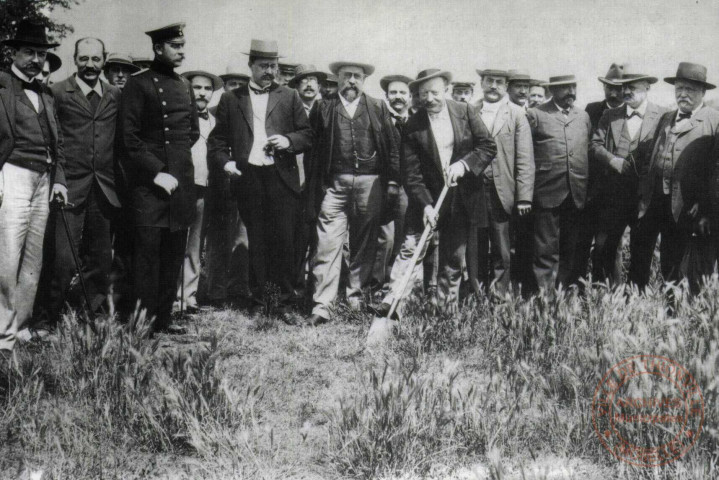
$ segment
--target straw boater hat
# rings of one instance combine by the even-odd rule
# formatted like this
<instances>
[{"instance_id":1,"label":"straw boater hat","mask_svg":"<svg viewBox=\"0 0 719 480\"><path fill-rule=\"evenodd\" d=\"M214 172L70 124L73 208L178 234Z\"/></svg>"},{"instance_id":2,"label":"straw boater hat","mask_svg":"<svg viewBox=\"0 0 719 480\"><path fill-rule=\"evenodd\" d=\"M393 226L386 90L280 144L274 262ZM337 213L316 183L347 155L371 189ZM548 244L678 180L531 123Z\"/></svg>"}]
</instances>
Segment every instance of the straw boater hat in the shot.
<instances>
[{"instance_id":1,"label":"straw boater hat","mask_svg":"<svg viewBox=\"0 0 719 480\"><path fill-rule=\"evenodd\" d=\"M295 75L288 83L288 87L295 88L300 81L305 78L309 76L313 76L317 78L318 84L321 84L326 78L326 74L318 70L314 65L310 64L301 64L296 67L295 71Z\"/></svg>"},{"instance_id":2,"label":"straw boater hat","mask_svg":"<svg viewBox=\"0 0 719 480\"><path fill-rule=\"evenodd\" d=\"M253 57L272 58L282 58L278 53L278 47L277 42L273 40L269 41L253 39L251 41L250 52L242 52L243 54L248 55Z\"/></svg>"},{"instance_id":3,"label":"straw boater hat","mask_svg":"<svg viewBox=\"0 0 719 480\"><path fill-rule=\"evenodd\" d=\"M531 77L528 71L523 69L510 69L508 72L509 76L508 79L508 83L516 81L531 83Z\"/></svg>"},{"instance_id":4,"label":"straw boater hat","mask_svg":"<svg viewBox=\"0 0 719 480\"><path fill-rule=\"evenodd\" d=\"M388 75L380 79L380 85L383 91L386 93L390 84L394 82L400 82L404 83L408 85L412 82L412 78L402 75Z\"/></svg>"},{"instance_id":5,"label":"straw boater hat","mask_svg":"<svg viewBox=\"0 0 719 480\"><path fill-rule=\"evenodd\" d=\"M45 27L44 25L27 20L21 20L18 25L15 36L16 37L2 41L5 46L15 48L25 45L26 46L50 48L54 48L60 45L59 43L53 43L48 40Z\"/></svg>"},{"instance_id":6,"label":"straw boater hat","mask_svg":"<svg viewBox=\"0 0 719 480\"><path fill-rule=\"evenodd\" d=\"M699 84L708 90L716 88L716 85L706 82L707 74L707 70L705 66L698 64L687 62L681 62L678 67L676 75L673 77L664 78L664 81L674 86L676 80L685 80Z\"/></svg>"},{"instance_id":7,"label":"straw boater hat","mask_svg":"<svg viewBox=\"0 0 719 480\"><path fill-rule=\"evenodd\" d=\"M112 65L119 65L123 67L127 68L133 73L141 70L141 67L135 64L130 56L130 55L115 53L110 53L105 64L103 68L104 71L107 71L108 67Z\"/></svg>"},{"instance_id":8,"label":"straw boater hat","mask_svg":"<svg viewBox=\"0 0 719 480\"><path fill-rule=\"evenodd\" d=\"M576 80L575 75L563 75L559 76L550 77L548 82L543 84L543 86L547 87L567 85L576 84Z\"/></svg>"},{"instance_id":9,"label":"straw boater hat","mask_svg":"<svg viewBox=\"0 0 719 480\"><path fill-rule=\"evenodd\" d=\"M47 51L46 61L49 61L50 73L53 73L61 68L62 62L59 56L52 52Z\"/></svg>"},{"instance_id":10,"label":"straw boater hat","mask_svg":"<svg viewBox=\"0 0 719 480\"><path fill-rule=\"evenodd\" d=\"M410 89L414 88L418 88L421 84L429 80L436 78L444 78L447 83L451 83L452 79L452 74L448 71L444 71L440 69L430 68L419 72L416 80L412 81L409 85Z\"/></svg>"},{"instance_id":11,"label":"straw boater hat","mask_svg":"<svg viewBox=\"0 0 719 480\"><path fill-rule=\"evenodd\" d=\"M488 76L493 76L509 78L509 72L505 70L499 69L495 69L489 68L491 69L476 69L477 74L481 77Z\"/></svg>"},{"instance_id":12,"label":"straw boater hat","mask_svg":"<svg viewBox=\"0 0 719 480\"><path fill-rule=\"evenodd\" d=\"M195 76L201 76L207 78L211 80L213 90L218 90L224 86L223 80L219 77L206 71L200 70L195 70L182 73L182 76L186 78L191 81Z\"/></svg>"},{"instance_id":13,"label":"straw boater hat","mask_svg":"<svg viewBox=\"0 0 719 480\"><path fill-rule=\"evenodd\" d=\"M358 62L344 61L338 61L330 64L329 67L330 71L337 76L341 67L348 66L353 66L357 67L362 68L366 76L369 76L373 74L375 70L374 66L367 64Z\"/></svg>"},{"instance_id":14,"label":"straw boater hat","mask_svg":"<svg viewBox=\"0 0 719 480\"><path fill-rule=\"evenodd\" d=\"M607 85L617 86L620 84L616 81L621 79L624 72L625 64L612 63L605 77L598 77L599 81Z\"/></svg>"}]
</instances>

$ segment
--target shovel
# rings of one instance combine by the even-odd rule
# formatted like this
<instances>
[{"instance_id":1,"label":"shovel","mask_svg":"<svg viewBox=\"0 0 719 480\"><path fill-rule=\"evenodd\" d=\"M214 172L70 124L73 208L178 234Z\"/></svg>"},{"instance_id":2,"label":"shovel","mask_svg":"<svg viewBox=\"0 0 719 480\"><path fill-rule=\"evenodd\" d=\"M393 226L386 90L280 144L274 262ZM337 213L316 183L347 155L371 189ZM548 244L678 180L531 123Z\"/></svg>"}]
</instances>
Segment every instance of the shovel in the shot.
<instances>
[{"instance_id":1,"label":"shovel","mask_svg":"<svg viewBox=\"0 0 719 480\"><path fill-rule=\"evenodd\" d=\"M401 281L398 293L395 297L386 316L375 316L369 330L367 337L367 345L370 347L380 345L385 343L391 338L393 329L400 323L392 318L395 314L401 300L405 294L414 272L415 268L423 253L425 245L434 229L430 224L427 224L417 245L409 265ZM438 213L450 187L445 184L434 207L435 211Z\"/></svg>"}]
</instances>

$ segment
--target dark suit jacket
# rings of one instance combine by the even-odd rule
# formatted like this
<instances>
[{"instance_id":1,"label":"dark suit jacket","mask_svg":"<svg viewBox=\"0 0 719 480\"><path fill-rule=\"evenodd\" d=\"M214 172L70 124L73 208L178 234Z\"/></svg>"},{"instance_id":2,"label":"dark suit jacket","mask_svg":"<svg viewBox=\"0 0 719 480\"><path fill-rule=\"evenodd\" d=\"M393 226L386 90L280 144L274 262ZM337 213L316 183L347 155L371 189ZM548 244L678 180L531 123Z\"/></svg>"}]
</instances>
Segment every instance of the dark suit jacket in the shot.
<instances>
[{"instance_id":1,"label":"dark suit jacket","mask_svg":"<svg viewBox=\"0 0 719 480\"><path fill-rule=\"evenodd\" d=\"M600 101L588 103L585 108L586 113L588 114L592 125L592 130L596 129L602 116L606 110L610 109L609 108L605 100Z\"/></svg>"},{"instance_id":2,"label":"dark suit jacket","mask_svg":"<svg viewBox=\"0 0 719 480\"><path fill-rule=\"evenodd\" d=\"M471 170L458 181L457 187L452 188L440 212L440 222L448 213L451 215L466 214L470 223L486 227L486 209L482 207L484 187L481 175L497 153L496 145L475 107L468 104L447 100L447 106L454 133L454 146L450 164L463 160ZM402 170L404 179L403 183L409 199L408 214L408 223L421 224L422 213L425 207L434 203L445 185L443 168L426 109L420 111L408 119L402 139Z\"/></svg>"},{"instance_id":3,"label":"dark suit jacket","mask_svg":"<svg viewBox=\"0 0 719 480\"><path fill-rule=\"evenodd\" d=\"M20 95L26 95L23 90L15 91L11 75L5 72L0 72L0 171L14 149L15 107L16 97ZM53 182L65 185L64 163L65 164L62 133L58 126L59 122L55 105L55 101L49 88L43 86L41 97L49 123L51 131L51 156L54 162L53 177Z\"/></svg>"},{"instance_id":4,"label":"dark suit jacket","mask_svg":"<svg viewBox=\"0 0 719 480\"><path fill-rule=\"evenodd\" d=\"M640 185L639 218L643 217L649 207L657 180L653 172L654 165L660 160L660 147L664 140L672 129L679 134L673 148L674 164L671 197L671 207L674 220L678 221L681 214L696 203L700 205L700 215L710 216L712 203L718 204L712 201L712 191L716 196L716 191L712 182L712 176L719 154L719 112L705 105L689 119L673 126L677 113L676 109L665 113L661 118L657 129L649 167L649 173Z\"/></svg>"},{"instance_id":5,"label":"dark suit jacket","mask_svg":"<svg viewBox=\"0 0 719 480\"><path fill-rule=\"evenodd\" d=\"M516 202L532 202L535 177L535 168L531 129L528 122L525 109L505 98L505 102L498 110L492 129L491 134L497 146L497 155L492 164L492 173L496 191L506 213L510 214ZM477 104L477 109L480 113L484 102L480 100Z\"/></svg>"},{"instance_id":6,"label":"dark suit jacket","mask_svg":"<svg viewBox=\"0 0 719 480\"><path fill-rule=\"evenodd\" d=\"M570 193L577 208L582 209L585 204L589 171L588 155L591 126L588 114L573 106L566 118L552 101L531 109L527 113L533 136L536 172L535 176L534 199L535 205L541 208L557 208Z\"/></svg>"},{"instance_id":7,"label":"dark suit jacket","mask_svg":"<svg viewBox=\"0 0 719 480\"><path fill-rule=\"evenodd\" d=\"M312 148L308 202L308 213L311 219L315 217L322 200L324 190L330 180L329 172L331 167L331 160L334 144L334 125L337 108L344 108L338 96L334 96L316 103L310 114L310 120L315 136L315 142ZM393 123L389 109L384 101L372 98L362 93L367 109L380 163L380 178L383 183L393 181L399 184L401 180L400 175L399 150L399 136Z\"/></svg>"},{"instance_id":8,"label":"dark suit jacket","mask_svg":"<svg viewBox=\"0 0 719 480\"><path fill-rule=\"evenodd\" d=\"M216 115L216 124L208 140L208 157L221 172L227 162L235 161L239 170L247 169L254 138L253 131L253 117L249 85L223 94L218 105ZM287 186L298 194L301 192L296 154L304 152L312 145L312 131L300 97L296 91L283 86L277 86L269 94L265 124L267 137L277 134L286 136L291 144L291 151L275 152L275 164L280 176Z\"/></svg>"},{"instance_id":9,"label":"dark suit jacket","mask_svg":"<svg viewBox=\"0 0 719 480\"><path fill-rule=\"evenodd\" d=\"M117 119L120 105L120 89L102 81L103 94L96 112L92 114L90 103L78 86L75 74L65 80L55 84L51 88L55 98L57 111L64 140L65 170L70 204L80 205L85 202L93 184L97 183L111 205L121 207L115 188L115 161L114 148Z\"/></svg>"},{"instance_id":10,"label":"dark suit jacket","mask_svg":"<svg viewBox=\"0 0 719 480\"><path fill-rule=\"evenodd\" d=\"M620 141L626 120L627 106L606 109L592 137L590 148L590 170L594 175L596 171L597 178L593 180L597 184L598 196L604 200L611 198L615 189L627 184L626 180L638 177L643 177L647 174L655 138L655 133L661 116L666 110L648 101L639 136L639 143L634 161L636 170L632 169L622 176L610 167L610 161L615 157L617 145Z\"/></svg>"}]
</instances>

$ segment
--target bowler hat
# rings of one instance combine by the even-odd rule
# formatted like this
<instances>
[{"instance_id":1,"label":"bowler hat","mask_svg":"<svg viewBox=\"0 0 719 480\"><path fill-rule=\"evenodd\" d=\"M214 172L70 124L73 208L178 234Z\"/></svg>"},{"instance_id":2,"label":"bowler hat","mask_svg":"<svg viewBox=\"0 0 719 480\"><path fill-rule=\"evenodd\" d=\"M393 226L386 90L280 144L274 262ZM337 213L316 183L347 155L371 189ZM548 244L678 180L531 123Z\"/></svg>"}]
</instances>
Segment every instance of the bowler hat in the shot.
<instances>
[{"instance_id":1,"label":"bowler hat","mask_svg":"<svg viewBox=\"0 0 719 480\"><path fill-rule=\"evenodd\" d=\"M50 74L60 69L62 65L62 62L59 56L52 52L48 51L46 57L46 61L48 61L50 69Z\"/></svg>"},{"instance_id":2,"label":"bowler hat","mask_svg":"<svg viewBox=\"0 0 719 480\"><path fill-rule=\"evenodd\" d=\"M576 84L576 79L574 75L563 75L559 76L550 77L548 82L543 84L543 86L548 87L565 85Z\"/></svg>"},{"instance_id":3,"label":"bowler hat","mask_svg":"<svg viewBox=\"0 0 719 480\"><path fill-rule=\"evenodd\" d=\"M313 76L317 78L318 84L320 84L324 81L326 77L325 73L318 70L314 65L310 64L301 64L296 67L295 71L295 75L288 83L288 87L295 88L300 81L304 78L309 76Z\"/></svg>"},{"instance_id":4,"label":"bowler hat","mask_svg":"<svg viewBox=\"0 0 719 480\"><path fill-rule=\"evenodd\" d=\"M329 67L330 71L336 75L337 75L341 67L348 66L353 66L358 67L363 69L365 75L368 76L373 74L375 70L374 66L367 64L358 62L344 61L338 61L330 64Z\"/></svg>"},{"instance_id":5,"label":"bowler hat","mask_svg":"<svg viewBox=\"0 0 719 480\"><path fill-rule=\"evenodd\" d=\"M618 80L621 79L624 72L625 64L612 63L605 77L598 77L599 81L607 85L614 86L619 86Z\"/></svg>"},{"instance_id":6,"label":"bowler hat","mask_svg":"<svg viewBox=\"0 0 719 480\"><path fill-rule=\"evenodd\" d=\"M380 85L383 91L386 93L390 84L394 82L400 82L404 83L408 85L412 82L412 78L402 75L388 75L380 79Z\"/></svg>"},{"instance_id":7,"label":"bowler hat","mask_svg":"<svg viewBox=\"0 0 719 480\"><path fill-rule=\"evenodd\" d=\"M264 40L252 39L251 41L250 52L242 52L245 54L253 57L272 58L282 58L278 53L278 46L277 41L273 40L268 41Z\"/></svg>"},{"instance_id":8,"label":"bowler hat","mask_svg":"<svg viewBox=\"0 0 719 480\"><path fill-rule=\"evenodd\" d=\"M182 76L186 78L191 81L195 76L201 76L207 78L211 81L213 90L218 90L223 87L224 83L221 78L217 76L206 71L200 70L195 70L182 73Z\"/></svg>"},{"instance_id":9,"label":"bowler hat","mask_svg":"<svg viewBox=\"0 0 719 480\"><path fill-rule=\"evenodd\" d=\"M422 71L418 73L417 79L410 83L410 90L414 86L419 87L423 83L429 80L440 77L444 78L447 83L451 83L452 79L452 75L450 72L441 70L441 69L430 68Z\"/></svg>"},{"instance_id":10,"label":"bowler hat","mask_svg":"<svg viewBox=\"0 0 719 480\"><path fill-rule=\"evenodd\" d=\"M48 39L45 26L41 24L27 20L21 20L18 25L15 36L14 38L5 40L2 43L7 46L15 48L23 45L37 47L53 48L59 46L59 43L51 43Z\"/></svg>"},{"instance_id":11,"label":"bowler hat","mask_svg":"<svg viewBox=\"0 0 719 480\"><path fill-rule=\"evenodd\" d=\"M167 26L145 32L145 34L151 37L153 43L162 43L177 38L181 38L185 36L183 31L186 26L184 22L179 22Z\"/></svg>"},{"instance_id":12,"label":"bowler hat","mask_svg":"<svg viewBox=\"0 0 719 480\"><path fill-rule=\"evenodd\" d=\"M508 78L509 74L506 70L498 69L476 69L477 74L481 77L488 76L495 76Z\"/></svg>"},{"instance_id":13,"label":"bowler hat","mask_svg":"<svg viewBox=\"0 0 719 480\"><path fill-rule=\"evenodd\" d=\"M664 81L670 84L674 85L677 80L686 80L700 84L708 90L716 88L716 86L706 81L707 75L707 70L705 66L698 64L687 62L681 62L678 67L676 75L673 77L664 78Z\"/></svg>"},{"instance_id":14,"label":"bowler hat","mask_svg":"<svg viewBox=\"0 0 719 480\"><path fill-rule=\"evenodd\" d=\"M117 53L110 53L106 61L104 66L104 70L107 71L108 67L112 65L119 65L128 68L133 73L143 69L134 63L129 55Z\"/></svg>"}]
</instances>

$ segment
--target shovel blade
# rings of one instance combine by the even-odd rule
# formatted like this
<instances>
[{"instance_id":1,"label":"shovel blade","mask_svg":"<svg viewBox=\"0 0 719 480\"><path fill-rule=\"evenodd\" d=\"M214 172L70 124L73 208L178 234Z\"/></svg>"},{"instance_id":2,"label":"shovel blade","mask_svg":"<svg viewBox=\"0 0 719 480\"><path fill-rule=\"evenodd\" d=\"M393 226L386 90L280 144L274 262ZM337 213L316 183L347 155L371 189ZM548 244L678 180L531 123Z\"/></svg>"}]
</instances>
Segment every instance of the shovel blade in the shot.
<instances>
[{"instance_id":1,"label":"shovel blade","mask_svg":"<svg viewBox=\"0 0 719 480\"><path fill-rule=\"evenodd\" d=\"M393 330L398 322L385 317L375 317L368 332L367 339L367 344L369 347L380 346L387 343L393 337Z\"/></svg>"}]
</instances>

